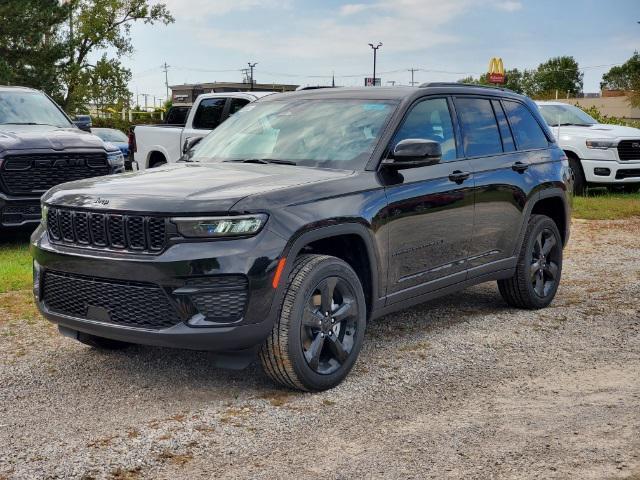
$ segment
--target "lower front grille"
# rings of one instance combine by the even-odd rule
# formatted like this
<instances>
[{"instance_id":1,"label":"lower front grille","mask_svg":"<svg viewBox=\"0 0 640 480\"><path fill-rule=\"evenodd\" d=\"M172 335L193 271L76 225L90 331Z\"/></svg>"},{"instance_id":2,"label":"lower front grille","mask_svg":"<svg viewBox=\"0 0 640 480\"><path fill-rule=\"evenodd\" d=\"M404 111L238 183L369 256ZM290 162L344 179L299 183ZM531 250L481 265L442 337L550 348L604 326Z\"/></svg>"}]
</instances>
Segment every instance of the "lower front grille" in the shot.
<instances>
[{"instance_id":1,"label":"lower front grille","mask_svg":"<svg viewBox=\"0 0 640 480\"><path fill-rule=\"evenodd\" d=\"M32 203L17 203L13 205L6 205L0 212L0 223L7 225L15 224L19 224L26 221L36 221L40 220L41 214L41 207L39 202Z\"/></svg>"},{"instance_id":2,"label":"lower front grille","mask_svg":"<svg viewBox=\"0 0 640 480\"><path fill-rule=\"evenodd\" d=\"M157 330L172 327L181 321L174 307L162 288L155 284L126 282L100 278L75 275L50 271L44 273L42 298L46 308L52 312L83 319L98 321L137 328Z\"/></svg>"},{"instance_id":3,"label":"lower front grille","mask_svg":"<svg viewBox=\"0 0 640 480\"><path fill-rule=\"evenodd\" d=\"M640 169L619 169L616 174L616 179L636 178L640 178Z\"/></svg>"},{"instance_id":4,"label":"lower front grille","mask_svg":"<svg viewBox=\"0 0 640 480\"><path fill-rule=\"evenodd\" d=\"M191 279L186 282L186 287L195 289L195 292L190 293L189 298L196 309L210 321L223 322L236 321L243 317L248 297L248 282L246 277L235 275L226 276L204 277Z\"/></svg>"}]
</instances>

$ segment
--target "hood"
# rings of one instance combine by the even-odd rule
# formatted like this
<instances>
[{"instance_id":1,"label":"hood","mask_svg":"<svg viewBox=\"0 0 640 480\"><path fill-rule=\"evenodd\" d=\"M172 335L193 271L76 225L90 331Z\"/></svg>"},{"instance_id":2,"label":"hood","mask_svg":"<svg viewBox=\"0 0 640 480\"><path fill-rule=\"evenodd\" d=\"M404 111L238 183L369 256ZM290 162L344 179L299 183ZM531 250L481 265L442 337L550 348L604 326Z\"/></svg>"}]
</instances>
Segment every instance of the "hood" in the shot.
<instances>
[{"instance_id":1,"label":"hood","mask_svg":"<svg viewBox=\"0 0 640 480\"><path fill-rule=\"evenodd\" d=\"M107 210L181 214L198 213L228 213L239 200L249 196L263 194L306 184L332 180L353 175L351 171L332 170L274 164L198 163L183 163L164 167L154 168L143 171L70 182L53 188L45 194L42 200L51 205Z\"/></svg>"},{"instance_id":2,"label":"hood","mask_svg":"<svg viewBox=\"0 0 640 480\"><path fill-rule=\"evenodd\" d=\"M567 135L574 137L581 137L587 139L610 139L625 138L640 139L640 129L618 125L606 124L595 124L587 127L573 126L560 126L560 136L563 137ZM555 136L557 136L558 126L549 126Z\"/></svg>"},{"instance_id":3,"label":"hood","mask_svg":"<svg viewBox=\"0 0 640 480\"><path fill-rule=\"evenodd\" d=\"M68 128L59 128L43 125L0 125L0 151L12 150L41 149L51 150L80 149L105 149L105 144L99 137L72 127Z\"/></svg>"}]
</instances>

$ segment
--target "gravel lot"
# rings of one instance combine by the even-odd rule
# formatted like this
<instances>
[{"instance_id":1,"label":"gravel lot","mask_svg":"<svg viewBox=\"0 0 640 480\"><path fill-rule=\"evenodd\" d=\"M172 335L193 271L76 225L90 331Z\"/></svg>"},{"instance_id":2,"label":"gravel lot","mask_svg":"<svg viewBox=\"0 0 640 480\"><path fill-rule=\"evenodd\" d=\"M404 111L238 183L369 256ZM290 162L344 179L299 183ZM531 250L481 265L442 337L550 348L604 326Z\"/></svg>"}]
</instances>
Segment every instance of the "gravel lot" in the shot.
<instances>
[{"instance_id":1,"label":"gravel lot","mask_svg":"<svg viewBox=\"0 0 640 480\"><path fill-rule=\"evenodd\" d=\"M103 353L58 336L56 330L42 319L22 323L11 319L11 305L29 297L27 291L0 295L0 442L0 479L9 478L386 478L553 478L640 479L640 220L575 222L559 294L551 308L535 312L507 309L492 282L372 323L357 367L342 386L321 394L302 394L275 389L256 365L239 373L210 367L211 354L134 346L125 352Z\"/></svg>"}]
</instances>

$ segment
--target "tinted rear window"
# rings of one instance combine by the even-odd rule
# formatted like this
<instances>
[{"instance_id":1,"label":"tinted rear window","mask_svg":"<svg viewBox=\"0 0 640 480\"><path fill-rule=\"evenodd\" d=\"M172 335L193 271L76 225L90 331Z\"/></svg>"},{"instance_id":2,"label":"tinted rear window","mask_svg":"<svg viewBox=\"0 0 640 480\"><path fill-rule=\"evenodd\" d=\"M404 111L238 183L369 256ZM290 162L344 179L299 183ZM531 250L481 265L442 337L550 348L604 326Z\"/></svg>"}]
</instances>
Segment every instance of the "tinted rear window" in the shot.
<instances>
[{"instance_id":1,"label":"tinted rear window","mask_svg":"<svg viewBox=\"0 0 640 480\"><path fill-rule=\"evenodd\" d=\"M467 156L482 156L498 154L503 152L501 139L493 109L490 100L478 98L456 98L455 103L462 128L464 149Z\"/></svg>"},{"instance_id":2,"label":"tinted rear window","mask_svg":"<svg viewBox=\"0 0 640 480\"><path fill-rule=\"evenodd\" d=\"M509 101L504 101L503 104L513 132L518 150L522 150L546 148L548 145L548 141L541 127L528 109L523 105L517 102Z\"/></svg>"}]
</instances>

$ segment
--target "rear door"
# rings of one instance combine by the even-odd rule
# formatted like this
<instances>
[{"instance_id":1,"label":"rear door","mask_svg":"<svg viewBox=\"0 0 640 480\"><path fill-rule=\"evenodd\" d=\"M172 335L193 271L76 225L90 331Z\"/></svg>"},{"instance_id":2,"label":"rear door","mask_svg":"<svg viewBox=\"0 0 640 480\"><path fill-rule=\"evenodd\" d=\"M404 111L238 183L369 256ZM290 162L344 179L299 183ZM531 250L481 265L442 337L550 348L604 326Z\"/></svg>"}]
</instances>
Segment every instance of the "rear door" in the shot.
<instances>
[{"instance_id":1,"label":"rear door","mask_svg":"<svg viewBox=\"0 0 640 480\"><path fill-rule=\"evenodd\" d=\"M433 140L440 143L443 155L439 164L395 172L383 170L382 176L388 201L387 219L389 253L388 302L393 303L446 285L464 280L466 276L465 261L469 254L472 237L473 217L473 180L468 161L460 157L457 146L458 142L449 99L445 97L430 97L417 102L409 111L388 148L389 153L400 140L414 138Z\"/></svg>"},{"instance_id":2,"label":"rear door","mask_svg":"<svg viewBox=\"0 0 640 480\"><path fill-rule=\"evenodd\" d=\"M455 104L462 131L465 154L471 165L475 181L475 210L473 240L469 261L470 275L480 275L486 271L507 268L513 256L523 219L523 212L528 195L534 183L530 164L535 163L534 156L544 156L548 142L541 130L542 138L533 139L525 145L523 137L521 141L526 150L519 150L502 101L498 98L467 96L455 97ZM509 108L518 107L513 111L522 116L521 108L527 109L522 103L510 101ZM535 152L532 156L531 147Z\"/></svg>"}]
</instances>

